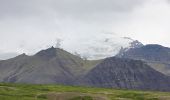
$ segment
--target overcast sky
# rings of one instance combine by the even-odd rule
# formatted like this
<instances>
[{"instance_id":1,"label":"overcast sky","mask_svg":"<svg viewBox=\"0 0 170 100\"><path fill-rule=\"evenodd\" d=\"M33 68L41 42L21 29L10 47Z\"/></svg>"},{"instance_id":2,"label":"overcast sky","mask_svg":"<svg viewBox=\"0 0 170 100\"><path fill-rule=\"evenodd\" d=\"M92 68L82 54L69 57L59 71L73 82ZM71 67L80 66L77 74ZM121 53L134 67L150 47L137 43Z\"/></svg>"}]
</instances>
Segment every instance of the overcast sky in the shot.
<instances>
[{"instance_id":1,"label":"overcast sky","mask_svg":"<svg viewBox=\"0 0 170 100\"><path fill-rule=\"evenodd\" d=\"M77 43L91 39L95 39L96 35L100 36L100 34L106 33L110 33L122 36L130 37L139 41L145 44L159 44L170 47L170 0L0 0L0 54L4 54L9 53L11 54L16 53L22 53L24 52L29 54L34 53L43 48L56 44L56 39L62 39L67 46L71 48L73 43Z\"/></svg>"}]
</instances>

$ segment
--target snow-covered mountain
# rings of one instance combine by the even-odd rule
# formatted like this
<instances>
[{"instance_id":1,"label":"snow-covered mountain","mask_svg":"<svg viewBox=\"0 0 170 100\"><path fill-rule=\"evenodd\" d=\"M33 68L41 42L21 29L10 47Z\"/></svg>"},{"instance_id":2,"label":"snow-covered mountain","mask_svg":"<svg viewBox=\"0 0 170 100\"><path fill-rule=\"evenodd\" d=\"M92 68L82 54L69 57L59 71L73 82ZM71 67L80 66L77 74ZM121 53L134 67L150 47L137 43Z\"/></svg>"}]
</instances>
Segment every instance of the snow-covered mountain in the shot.
<instances>
[{"instance_id":1,"label":"snow-covered mountain","mask_svg":"<svg viewBox=\"0 0 170 100\"><path fill-rule=\"evenodd\" d=\"M100 35L86 37L82 36L81 39L79 36L78 38L72 37L70 36L69 38L65 37L61 38L61 39L58 43L57 41L57 46L59 46L59 48L61 44L61 49L62 48L70 52L73 54L75 54L82 57L83 58L90 60L94 60L103 59L105 58L114 56L119 53L120 55L120 52L123 52L129 49L130 48L134 48L143 46L143 44L136 40L134 40L128 37L124 37L118 36L114 34L110 33L106 33L104 34L98 34ZM11 58L19 54L16 54L14 55L13 53L7 54L3 54L2 56L0 52L0 59L4 59L3 60ZM31 55L35 54L34 53L30 54ZM40 49L42 49L41 47ZM64 41L61 41L62 40ZM60 43L61 42L63 43Z\"/></svg>"},{"instance_id":2,"label":"snow-covered mountain","mask_svg":"<svg viewBox=\"0 0 170 100\"><path fill-rule=\"evenodd\" d=\"M128 37L120 37L116 35L110 34L102 34L104 35L96 36L83 42L81 41L77 43L75 47L79 47L73 50L72 51L68 50L69 51L73 53L75 53L79 54L83 57L88 58L86 59L92 60L103 59L103 58L115 56L117 54L122 50L126 50L130 48L134 48L143 46L143 44L136 40L134 40Z\"/></svg>"}]
</instances>

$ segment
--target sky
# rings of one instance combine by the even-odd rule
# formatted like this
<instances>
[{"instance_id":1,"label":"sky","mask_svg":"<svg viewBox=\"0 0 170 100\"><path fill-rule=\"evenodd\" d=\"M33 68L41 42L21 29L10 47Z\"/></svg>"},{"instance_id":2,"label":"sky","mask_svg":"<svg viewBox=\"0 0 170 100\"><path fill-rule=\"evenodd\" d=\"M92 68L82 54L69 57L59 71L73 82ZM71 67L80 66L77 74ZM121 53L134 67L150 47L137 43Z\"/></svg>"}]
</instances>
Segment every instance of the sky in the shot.
<instances>
[{"instance_id":1,"label":"sky","mask_svg":"<svg viewBox=\"0 0 170 100\"><path fill-rule=\"evenodd\" d=\"M79 47L74 47L77 43L84 42L88 40L95 40L95 36L102 36L107 33L123 37L130 37L136 40L138 40L144 44L160 44L167 47L170 47L170 0L0 0L0 45L1 43L0 52L0 59L8 58L9 56L13 56L16 54L26 53L29 54L33 54L42 49L47 48L51 46L55 46L58 40L61 40L61 43L67 48L73 49Z\"/></svg>"}]
</instances>

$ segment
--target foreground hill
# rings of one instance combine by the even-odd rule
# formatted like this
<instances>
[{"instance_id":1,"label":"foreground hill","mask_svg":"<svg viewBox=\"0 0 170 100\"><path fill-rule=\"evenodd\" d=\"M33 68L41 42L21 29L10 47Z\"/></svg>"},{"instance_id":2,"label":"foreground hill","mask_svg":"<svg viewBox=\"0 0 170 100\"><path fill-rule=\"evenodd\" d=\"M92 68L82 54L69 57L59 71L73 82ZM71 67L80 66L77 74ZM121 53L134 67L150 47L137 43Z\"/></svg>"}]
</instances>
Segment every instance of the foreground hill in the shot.
<instances>
[{"instance_id":1,"label":"foreground hill","mask_svg":"<svg viewBox=\"0 0 170 100\"><path fill-rule=\"evenodd\" d=\"M30 83L41 84L52 83L71 84L72 84L75 78L83 74L87 72L86 71L90 70L90 68L94 66L99 62L97 61L90 61L84 60L77 56L71 54L61 49L51 47L53 48L51 48L44 50L43 50L32 56L28 56L24 54L21 55L11 59L2 61L0 63L0 81L3 82L25 83Z\"/></svg>"},{"instance_id":2,"label":"foreground hill","mask_svg":"<svg viewBox=\"0 0 170 100\"><path fill-rule=\"evenodd\" d=\"M158 71L159 71L165 74L166 75L170 75L170 48L161 46L162 45L151 44L150 45L146 45L141 47L128 49L129 50L122 50L117 56L117 57L126 58L141 60L143 60L143 61L148 63L150 66Z\"/></svg>"},{"instance_id":3,"label":"foreground hill","mask_svg":"<svg viewBox=\"0 0 170 100\"><path fill-rule=\"evenodd\" d=\"M9 84L1 83L0 86L0 100L170 100L170 93L168 92L154 92L144 91L126 90L111 89L99 88L94 88L69 86L53 85L35 85L17 84Z\"/></svg>"},{"instance_id":4,"label":"foreground hill","mask_svg":"<svg viewBox=\"0 0 170 100\"><path fill-rule=\"evenodd\" d=\"M131 89L150 90L159 90L166 91L170 90L170 78L157 71L156 71L146 64L144 62L136 60L126 59L111 57L113 58L108 58L99 64L88 73L84 76L83 81L82 83L88 85L92 86L105 87L122 88Z\"/></svg>"}]
</instances>

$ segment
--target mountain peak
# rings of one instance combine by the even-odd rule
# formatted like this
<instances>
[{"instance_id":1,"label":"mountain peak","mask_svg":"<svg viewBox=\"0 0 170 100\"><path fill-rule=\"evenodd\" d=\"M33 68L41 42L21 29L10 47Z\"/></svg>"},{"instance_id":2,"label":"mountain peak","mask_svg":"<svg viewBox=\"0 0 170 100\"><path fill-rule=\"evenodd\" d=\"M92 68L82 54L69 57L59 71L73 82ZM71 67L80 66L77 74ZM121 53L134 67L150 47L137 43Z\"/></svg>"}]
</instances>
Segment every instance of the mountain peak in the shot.
<instances>
[{"instance_id":1,"label":"mountain peak","mask_svg":"<svg viewBox=\"0 0 170 100\"><path fill-rule=\"evenodd\" d=\"M29 56L24 53L21 54L16 57L24 57Z\"/></svg>"},{"instance_id":2,"label":"mountain peak","mask_svg":"<svg viewBox=\"0 0 170 100\"><path fill-rule=\"evenodd\" d=\"M36 55L44 58L51 58L56 57L57 53L57 51L62 50L58 48L54 48L52 45L52 47L44 50L39 51Z\"/></svg>"},{"instance_id":3,"label":"mountain peak","mask_svg":"<svg viewBox=\"0 0 170 100\"><path fill-rule=\"evenodd\" d=\"M137 40L134 41L130 43L130 48L138 48L144 46L142 43Z\"/></svg>"},{"instance_id":4,"label":"mountain peak","mask_svg":"<svg viewBox=\"0 0 170 100\"><path fill-rule=\"evenodd\" d=\"M48 59L47 60L49 59L56 58L61 58L74 57L79 59L81 58L68 52L60 48L56 48L52 46L53 47L48 48L44 50L39 51L37 54L34 55L42 58L44 59Z\"/></svg>"}]
</instances>

